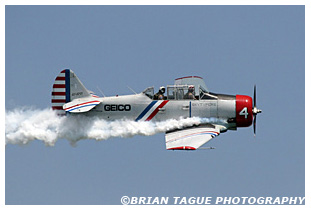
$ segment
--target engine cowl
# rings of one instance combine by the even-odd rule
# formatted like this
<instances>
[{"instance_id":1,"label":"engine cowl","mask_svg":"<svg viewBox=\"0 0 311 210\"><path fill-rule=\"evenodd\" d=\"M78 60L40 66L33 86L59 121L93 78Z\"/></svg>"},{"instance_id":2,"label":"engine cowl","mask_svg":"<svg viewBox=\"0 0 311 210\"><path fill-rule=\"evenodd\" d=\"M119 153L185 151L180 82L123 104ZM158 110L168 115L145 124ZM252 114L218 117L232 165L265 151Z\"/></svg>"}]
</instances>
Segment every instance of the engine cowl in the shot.
<instances>
[{"instance_id":1,"label":"engine cowl","mask_svg":"<svg viewBox=\"0 0 311 210\"><path fill-rule=\"evenodd\" d=\"M252 98L248 96L244 95L236 95L236 126L239 127L247 127L251 125L252 125L253 118L252 103Z\"/></svg>"}]
</instances>

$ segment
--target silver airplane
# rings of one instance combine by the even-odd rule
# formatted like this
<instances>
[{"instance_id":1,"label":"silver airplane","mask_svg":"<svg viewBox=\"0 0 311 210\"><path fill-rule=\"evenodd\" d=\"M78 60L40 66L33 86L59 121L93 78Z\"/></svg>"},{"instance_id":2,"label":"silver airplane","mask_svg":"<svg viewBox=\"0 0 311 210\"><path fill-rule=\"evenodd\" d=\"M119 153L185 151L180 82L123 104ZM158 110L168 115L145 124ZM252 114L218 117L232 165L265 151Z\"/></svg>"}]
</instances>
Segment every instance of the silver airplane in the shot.
<instances>
[{"instance_id":1,"label":"silver airplane","mask_svg":"<svg viewBox=\"0 0 311 210\"><path fill-rule=\"evenodd\" d=\"M149 87L139 94L107 97L99 97L91 91L87 90L73 71L69 69L65 69L58 74L53 85L52 98L52 109L57 111L59 115L72 114L82 114L88 116L96 116L106 120L127 119L137 121L162 121L170 119L176 119L196 117L210 119L214 119L212 123L210 122L180 129L168 130L165 136L167 150L196 150L216 136L228 130L237 130L237 127L247 127L254 124L254 136L256 132L256 115L262 111L256 107L256 86L254 86L254 102L250 96L242 95L233 95L217 94L209 92L202 78L197 76L193 76L183 77L175 79L175 83L166 87L166 96L165 93L165 87L161 87L161 89L158 93L154 94L154 87ZM213 149L212 147L207 149Z\"/></svg>"}]
</instances>

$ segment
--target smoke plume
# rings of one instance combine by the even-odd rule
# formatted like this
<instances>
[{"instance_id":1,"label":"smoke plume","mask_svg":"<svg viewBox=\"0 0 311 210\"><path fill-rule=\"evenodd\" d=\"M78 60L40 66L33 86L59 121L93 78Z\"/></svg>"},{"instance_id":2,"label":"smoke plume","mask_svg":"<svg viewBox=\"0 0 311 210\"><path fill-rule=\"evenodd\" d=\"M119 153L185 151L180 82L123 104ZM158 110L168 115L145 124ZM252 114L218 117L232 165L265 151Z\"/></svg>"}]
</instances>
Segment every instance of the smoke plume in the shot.
<instances>
[{"instance_id":1,"label":"smoke plume","mask_svg":"<svg viewBox=\"0 0 311 210\"><path fill-rule=\"evenodd\" d=\"M147 121L137 122L129 120L122 120L108 121L94 117L88 117L81 115L58 116L55 111L48 109L41 110L25 108L6 111L5 120L5 138L6 144L27 144L35 139L43 142L48 146L54 146L54 145L58 139L67 139L73 145L78 141L84 139L94 139L99 141L114 137L120 137L127 138L136 135L141 135L148 136L167 131L173 129L200 124L202 122L212 121L212 119L189 118L176 120L173 119L160 122L153 122Z\"/></svg>"}]
</instances>

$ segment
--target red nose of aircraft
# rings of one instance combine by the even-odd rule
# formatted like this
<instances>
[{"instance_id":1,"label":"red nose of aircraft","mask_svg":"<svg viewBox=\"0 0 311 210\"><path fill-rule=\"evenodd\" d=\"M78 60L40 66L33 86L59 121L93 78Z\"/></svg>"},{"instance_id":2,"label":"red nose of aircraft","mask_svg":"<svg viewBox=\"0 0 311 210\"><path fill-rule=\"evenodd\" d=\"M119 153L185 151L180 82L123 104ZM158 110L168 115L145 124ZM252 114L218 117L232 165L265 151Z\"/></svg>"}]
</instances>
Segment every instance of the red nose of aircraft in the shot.
<instances>
[{"instance_id":1,"label":"red nose of aircraft","mask_svg":"<svg viewBox=\"0 0 311 210\"><path fill-rule=\"evenodd\" d=\"M236 126L239 127L247 127L251 125L252 125L253 118L252 103L253 105L252 99L251 97L244 95L236 95Z\"/></svg>"}]
</instances>

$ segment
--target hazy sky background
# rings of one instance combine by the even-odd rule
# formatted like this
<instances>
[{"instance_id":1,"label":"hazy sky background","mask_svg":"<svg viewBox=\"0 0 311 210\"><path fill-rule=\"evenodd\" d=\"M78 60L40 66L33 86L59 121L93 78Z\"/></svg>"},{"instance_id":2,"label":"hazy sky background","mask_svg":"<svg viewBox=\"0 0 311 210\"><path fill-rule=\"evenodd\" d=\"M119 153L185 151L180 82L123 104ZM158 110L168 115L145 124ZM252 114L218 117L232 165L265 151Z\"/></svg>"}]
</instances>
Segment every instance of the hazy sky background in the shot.
<instances>
[{"instance_id":1,"label":"hazy sky background","mask_svg":"<svg viewBox=\"0 0 311 210\"><path fill-rule=\"evenodd\" d=\"M55 78L62 69L69 68L75 72L86 87L100 95L97 86L107 95L131 94L128 85L138 93L150 85L157 88L163 85L173 84L176 77L195 75L203 77L210 91L220 93L253 95L253 85L257 84L257 106L264 111L257 118L257 137L253 137L252 127L227 132L210 141L208 146L214 146L215 150L201 150L193 152L175 151L166 151L164 133L151 136L136 136L132 138L115 138L104 141L87 140L78 142L77 147L72 147L67 140L59 140L54 147L46 147L42 142L34 141L25 146L7 145L5 151L6 204L120 204L121 196L209 196L304 196L305 184L305 108L305 27L305 6L6 6L6 49L5 54L6 110L30 106L40 109L50 107L52 85Z\"/></svg>"}]
</instances>

